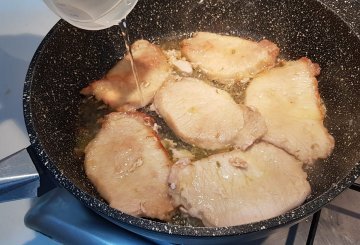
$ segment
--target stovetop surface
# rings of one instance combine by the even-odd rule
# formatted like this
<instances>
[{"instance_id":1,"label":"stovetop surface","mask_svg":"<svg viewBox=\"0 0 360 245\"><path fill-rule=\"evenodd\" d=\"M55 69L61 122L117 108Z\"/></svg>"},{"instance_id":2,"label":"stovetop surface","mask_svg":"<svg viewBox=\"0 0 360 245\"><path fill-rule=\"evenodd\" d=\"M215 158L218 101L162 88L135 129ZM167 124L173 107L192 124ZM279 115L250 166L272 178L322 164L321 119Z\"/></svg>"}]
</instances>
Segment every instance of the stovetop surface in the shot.
<instances>
[{"instance_id":1,"label":"stovetop surface","mask_svg":"<svg viewBox=\"0 0 360 245\"><path fill-rule=\"evenodd\" d=\"M25 224L32 229L39 231L56 240L64 244L96 244L100 245L104 244L152 244L151 241L132 233L109 222L81 204L74 196L64 189L60 188L56 188L41 197L34 200L33 205L25 217Z\"/></svg>"},{"instance_id":2,"label":"stovetop surface","mask_svg":"<svg viewBox=\"0 0 360 245\"><path fill-rule=\"evenodd\" d=\"M169 243L148 240L142 237L120 228L104 219L79 203L80 202L64 189L57 188L34 201L32 207L25 217L25 222L28 227L43 233L55 240L64 244L95 244L99 245L106 244L158 244L165 245ZM330 204L323 208L317 233L315 240L315 244L357 244L360 240L360 235L358 231L360 226L360 194L352 190L347 190L338 197ZM310 226L311 221L311 217L307 220L300 223L296 231L294 228L284 229L266 238L246 243L248 245L254 245L261 244L265 245L298 244L305 244Z\"/></svg>"}]
</instances>

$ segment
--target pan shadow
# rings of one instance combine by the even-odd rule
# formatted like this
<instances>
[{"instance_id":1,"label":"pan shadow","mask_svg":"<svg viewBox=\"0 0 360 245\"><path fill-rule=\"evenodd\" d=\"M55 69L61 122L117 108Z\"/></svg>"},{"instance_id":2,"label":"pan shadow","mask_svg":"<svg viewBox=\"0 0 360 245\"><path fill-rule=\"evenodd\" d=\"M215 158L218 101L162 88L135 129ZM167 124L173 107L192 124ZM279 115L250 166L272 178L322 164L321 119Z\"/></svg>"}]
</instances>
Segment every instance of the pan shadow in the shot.
<instances>
[{"instance_id":1,"label":"pan shadow","mask_svg":"<svg viewBox=\"0 0 360 245\"><path fill-rule=\"evenodd\" d=\"M0 131L2 135L0 138L1 151L0 149L0 159L4 158L17 151L29 145L29 142L23 116L22 99L23 87L27 70L33 55L42 38L41 36L26 34L20 35L6 35L0 36L0 119Z\"/></svg>"}]
</instances>

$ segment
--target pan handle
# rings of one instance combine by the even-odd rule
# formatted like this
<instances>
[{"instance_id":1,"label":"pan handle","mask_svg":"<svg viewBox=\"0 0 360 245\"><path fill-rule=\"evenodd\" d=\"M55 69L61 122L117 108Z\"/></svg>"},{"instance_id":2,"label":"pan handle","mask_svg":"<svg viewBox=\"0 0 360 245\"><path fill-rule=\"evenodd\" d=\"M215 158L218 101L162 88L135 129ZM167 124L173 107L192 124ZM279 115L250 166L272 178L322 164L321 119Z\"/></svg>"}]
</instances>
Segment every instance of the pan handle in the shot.
<instances>
[{"instance_id":1,"label":"pan handle","mask_svg":"<svg viewBox=\"0 0 360 245\"><path fill-rule=\"evenodd\" d=\"M0 161L0 202L10 201L14 200L27 198L36 197L54 188L56 186L49 180L45 180L44 176L46 170L35 168L36 160L33 155L33 150L31 146L27 148L19 151L5 158ZM49 183L46 183L46 189L40 187L44 186L43 183L45 181Z\"/></svg>"}]
</instances>

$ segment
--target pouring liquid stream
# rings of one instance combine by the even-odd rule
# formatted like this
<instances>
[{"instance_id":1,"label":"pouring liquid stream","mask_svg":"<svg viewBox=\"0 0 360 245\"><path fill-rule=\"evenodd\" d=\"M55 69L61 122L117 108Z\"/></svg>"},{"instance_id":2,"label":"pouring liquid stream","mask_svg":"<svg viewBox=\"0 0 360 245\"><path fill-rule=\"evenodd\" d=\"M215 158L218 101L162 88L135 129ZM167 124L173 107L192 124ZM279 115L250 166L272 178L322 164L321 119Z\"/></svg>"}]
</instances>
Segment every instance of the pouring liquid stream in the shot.
<instances>
[{"instance_id":1,"label":"pouring liquid stream","mask_svg":"<svg viewBox=\"0 0 360 245\"><path fill-rule=\"evenodd\" d=\"M130 39L128 34L128 30L126 22L126 19L123 19L119 24L123 38L125 43L126 49L129 55L131 66L133 74L136 84L137 91L140 99L141 105L141 106L145 106L144 99L141 86L141 83L139 79L138 74L133 57L132 51L131 48L131 44Z\"/></svg>"}]
</instances>

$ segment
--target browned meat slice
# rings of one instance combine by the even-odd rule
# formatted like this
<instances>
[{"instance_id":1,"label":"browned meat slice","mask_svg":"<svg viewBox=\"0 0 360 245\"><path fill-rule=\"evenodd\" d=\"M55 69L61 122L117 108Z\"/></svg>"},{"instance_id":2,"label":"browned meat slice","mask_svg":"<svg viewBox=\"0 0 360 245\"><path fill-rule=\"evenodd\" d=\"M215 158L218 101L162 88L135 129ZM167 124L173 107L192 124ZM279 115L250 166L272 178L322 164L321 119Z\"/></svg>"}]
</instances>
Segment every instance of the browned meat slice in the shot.
<instances>
[{"instance_id":1,"label":"browned meat slice","mask_svg":"<svg viewBox=\"0 0 360 245\"><path fill-rule=\"evenodd\" d=\"M154 99L154 104L158 112L164 119L168 125L175 133L180 138L185 142L203 148L212 150L219 149L223 149L232 146L245 149L265 133L266 127L264 122L259 113L245 106L237 104L228 93L222 90L211 86L200 80L192 78L183 78L179 81L166 83L157 93Z\"/></svg>"},{"instance_id":2,"label":"browned meat slice","mask_svg":"<svg viewBox=\"0 0 360 245\"><path fill-rule=\"evenodd\" d=\"M227 83L231 81L236 81L247 80L263 70L274 66L277 57L279 53L279 48L273 43L267 40L263 40L258 43L237 37L231 36L227 36L205 32L199 32L194 34L192 38L187 39L181 42L181 52L187 59L209 76L210 79L216 80L222 83Z\"/></svg>"},{"instance_id":3,"label":"browned meat slice","mask_svg":"<svg viewBox=\"0 0 360 245\"><path fill-rule=\"evenodd\" d=\"M167 193L167 181L170 165L170 160L155 133L150 126L151 120L143 114L137 113L128 114L119 112L115 112L106 116L106 118L101 129L93 140L87 146L85 152L85 170L88 177L94 185L102 197L109 202L110 206L131 215L138 216L142 216L167 220L169 217L169 212L173 210L170 198Z\"/></svg>"},{"instance_id":4,"label":"browned meat slice","mask_svg":"<svg viewBox=\"0 0 360 245\"><path fill-rule=\"evenodd\" d=\"M292 154L305 163L310 163L319 158L326 158L332 152L334 145L334 139L328 132L323 123L324 119L324 109L321 104L321 101L318 89L318 83L315 76L319 74L320 70L317 64L313 64L308 58L302 58L296 61L289 61L284 63L283 66L274 68L261 74L252 80L246 91L245 105L256 107L265 119L268 130L263 139L283 149Z\"/></svg>"},{"instance_id":5,"label":"browned meat slice","mask_svg":"<svg viewBox=\"0 0 360 245\"><path fill-rule=\"evenodd\" d=\"M238 150L214 155L186 165L182 164L176 164L172 166L169 178L169 192L173 198L175 204L183 206L182 210L197 218L201 219L206 226L215 226L219 227L239 225L263 220L280 215L302 204L311 191L310 186L306 179L307 175L302 169L302 163L284 151L270 144L262 142L254 145L245 152Z\"/></svg>"},{"instance_id":6,"label":"browned meat slice","mask_svg":"<svg viewBox=\"0 0 360 245\"><path fill-rule=\"evenodd\" d=\"M143 105L142 103L137 88L135 79L132 71L129 54L128 54L113 67L106 75L103 79L91 83L88 87L84 88L81 92L86 95L94 95L97 99L102 101L118 111L122 111L136 109L144 106L150 103L153 99L154 95L163 83L168 77L171 71L171 68L167 61L166 57L158 46L152 44L145 40L138 40L131 46L135 65L137 70L144 101Z\"/></svg>"}]
</instances>

